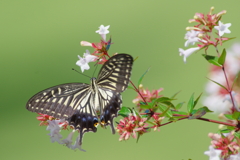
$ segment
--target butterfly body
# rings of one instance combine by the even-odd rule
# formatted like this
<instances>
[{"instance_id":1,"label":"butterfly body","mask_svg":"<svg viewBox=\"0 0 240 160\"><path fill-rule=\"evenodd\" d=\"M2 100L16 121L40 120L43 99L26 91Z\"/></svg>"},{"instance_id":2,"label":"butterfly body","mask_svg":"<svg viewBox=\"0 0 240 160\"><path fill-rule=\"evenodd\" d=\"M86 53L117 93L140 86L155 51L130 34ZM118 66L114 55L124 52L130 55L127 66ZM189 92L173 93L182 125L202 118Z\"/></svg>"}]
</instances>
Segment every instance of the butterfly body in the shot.
<instances>
[{"instance_id":1,"label":"butterfly body","mask_svg":"<svg viewBox=\"0 0 240 160\"><path fill-rule=\"evenodd\" d=\"M117 54L109 59L101 68L97 78L91 78L90 84L80 83L69 83L55 86L44 90L34 95L27 103L26 108L30 111L38 113L46 114L55 118L64 119L69 121L69 125L73 125L74 129L79 129L80 135L79 143L82 144L82 138L84 133L89 131L96 132L98 123L105 126L110 125L113 135L115 131L113 123L113 119L117 116L118 112L121 108L122 100L120 93L124 91L127 87L130 79L133 59L130 55L126 54Z\"/></svg>"}]
</instances>

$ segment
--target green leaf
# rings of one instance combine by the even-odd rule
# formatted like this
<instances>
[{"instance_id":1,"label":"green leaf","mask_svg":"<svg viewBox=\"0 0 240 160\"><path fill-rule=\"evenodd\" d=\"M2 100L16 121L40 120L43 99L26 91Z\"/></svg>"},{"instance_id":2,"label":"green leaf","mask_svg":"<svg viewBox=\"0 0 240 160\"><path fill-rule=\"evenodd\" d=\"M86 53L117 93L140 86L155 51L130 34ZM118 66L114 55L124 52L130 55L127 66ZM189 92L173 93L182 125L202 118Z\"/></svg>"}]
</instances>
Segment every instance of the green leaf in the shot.
<instances>
[{"instance_id":1,"label":"green leaf","mask_svg":"<svg viewBox=\"0 0 240 160\"><path fill-rule=\"evenodd\" d=\"M133 115L135 115L139 117L143 117L133 108L132 111Z\"/></svg>"},{"instance_id":2,"label":"green leaf","mask_svg":"<svg viewBox=\"0 0 240 160\"><path fill-rule=\"evenodd\" d=\"M139 105L148 105L144 102L142 101L138 102L141 104ZM149 104L149 103L148 102L148 104Z\"/></svg>"},{"instance_id":3,"label":"green leaf","mask_svg":"<svg viewBox=\"0 0 240 160\"><path fill-rule=\"evenodd\" d=\"M227 91L229 90L224 86L217 82L208 78L206 78L218 85L223 88Z\"/></svg>"},{"instance_id":4,"label":"green leaf","mask_svg":"<svg viewBox=\"0 0 240 160\"><path fill-rule=\"evenodd\" d=\"M233 116L230 114L224 114L225 117L231 120L234 120Z\"/></svg>"},{"instance_id":5,"label":"green leaf","mask_svg":"<svg viewBox=\"0 0 240 160\"><path fill-rule=\"evenodd\" d=\"M220 59L218 57L204 54L201 55L210 63L217 66L221 67L223 65L219 64L218 60Z\"/></svg>"},{"instance_id":6,"label":"green leaf","mask_svg":"<svg viewBox=\"0 0 240 160\"><path fill-rule=\"evenodd\" d=\"M168 107L163 105L159 105L159 108L162 112L161 116L167 115L165 116L170 117L172 117L173 116L171 111L170 110L169 111L170 107L169 105Z\"/></svg>"},{"instance_id":7,"label":"green leaf","mask_svg":"<svg viewBox=\"0 0 240 160\"><path fill-rule=\"evenodd\" d=\"M234 133L235 137L240 138L240 133L236 132Z\"/></svg>"},{"instance_id":8,"label":"green leaf","mask_svg":"<svg viewBox=\"0 0 240 160\"><path fill-rule=\"evenodd\" d=\"M132 86L128 86L128 89L131 89L135 91L135 90Z\"/></svg>"},{"instance_id":9,"label":"green leaf","mask_svg":"<svg viewBox=\"0 0 240 160\"><path fill-rule=\"evenodd\" d=\"M221 132L219 133L228 133L232 131L228 129L224 129L219 131Z\"/></svg>"},{"instance_id":10,"label":"green leaf","mask_svg":"<svg viewBox=\"0 0 240 160\"><path fill-rule=\"evenodd\" d=\"M168 102L173 100L175 100L167 97L161 97L159 98L158 98L154 101L157 102L161 102L159 103Z\"/></svg>"},{"instance_id":11,"label":"green leaf","mask_svg":"<svg viewBox=\"0 0 240 160\"><path fill-rule=\"evenodd\" d=\"M226 56L226 52L225 48L224 48L221 55L218 60L218 63L222 65L224 64Z\"/></svg>"},{"instance_id":12,"label":"green leaf","mask_svg":"<svg viewBox=\"0 0 240 160\"><path fill-rule=\"evenodd\" d=\"M194 105L194 95L193 93L188 102L187 109L188 113L191 113L193 109Z\"/></svg>"},{"instance_id":13,"label":"green leaf","mask_svg":"<svg viewBox=\"0 0 240 160\"><path fill-rule=\"evenodd\" d=\"M239 83L240 80L238 79L240 72L238 72L235 78L231 87L231 91L232 90L234 85L236 82L237 80Z\"/></svg>"},{"instance_id":14,"label":"green leaf","mask_svg":"<svg viewBox=\"0 0 240 160\"><path fill-rule=\"evenodd\" d=\"M228 38L228 40L225 40L221 42L224 43L228 41L236 38L237 37L230 37L232 38Z\"/></svg>"},{"instance_id":15,"label":"green leaf","mask_svg":"<svg viewBox=\"0 0 240 160\"><path fill-rule=\"evenodd\" d=\"M181 109L181 108L185 102L180 102L182 103L177 104L175 108L177 110Z\"/></svg>"},{"instance_id":16,"label":"green leaf","mask_svg":"<svg viewBox=\"0 0 240 160\"><path fill-rule=\"evenodd\" d=\"M164 105L169 106L175 110L175 106L170 102L166 101L167 102L161 102L160 104Z\"/></svg>"},{"instance_id":17,"label":"green leaf","mask_svg":"<svg viewBox=\"0 0 240 160\"><path fill-rule=\"evenodd\" d=\"M235 111L232 116L234 119L238 120L240 115L240 112L237 112Z\"/></svg>"},{"instance_id":18,"label":"green leaf","mask_svg":"<svg viewBox=\"0 0 240 160\"><path fill-rule=\"evenodd\" d=\"M194 102L194 104L193 108L195 108L196 105L202 94L202 92Z\"/></svg>"},{"instance_id":19,"label":"green leaf","mask_svg":"<svg viewBox=\"0 0 240 160\"><path fill-rule=\"evenodd\" d=\"M151 101L153 102L149 102L148 105L151 105L153 109L159 104L166 105L164 106L169 106L175 109L174 105L170 102L170 101L174 100L167 97L161 97L153 100Z\"/></svg>"},{"instance_id":20,"label":"green leaf","mask_svg":"<svg viewBox=\"0 0 240 160\"><path fill-rule=\"evenodd\" d=\"M172 96L171 95L171 99L173 99L182 91L179 91Z\"/></svg>"},{"instance_id":21,"label":"green leaf","mask_svg":"<svg viewBox=\"0 0 240 160\"><path fill-rule=\"evenodd\" d=\"M196 110L193 110L193 113L192 111L191 116L190 115L188 119L196 119L201 117L207 113L208 112L213 112L211 111L206 107L203 107Z\"/></svg>"},{"instance_id":22,"label":"green leaf","mask_svg":"<svg viewBox=\"0 0 240 160\"><path fill-rule=\"evenodd\" d=\"M153 107L150 105L140 105L140 108L145 109L149 109Z\"/></svg>"},{"instance_id":23,"label":"green leaf","mask_svg":"<svg viewBox=\"0 0 240 160\"><path fill-rule=\"evenodd\" d=\"M156 125L156 124L152 122L147 120L146 123L148 123L152 125Z\"/></svg>"},{"instance_id":24,"label":"green leaf","mask_svg":"<svg viewBox=\"0 0 240 160\"><path fill-rule=\"evenodd\" d=\"M150 69L149 67L145 72L140 78L138 81L138 88L141 83L143 79L146 74Z\"/></svg>"},{"instance_id":25,"label":"green leaf","mask_svg":"<svg viewBox=\"0 0 240 160\"><path fill-rule=\"evenodd\" d=\"M137 138L136 143L138 143L140 136L139 132L138 134L137 132Z\"/></svg>"},{"instance_id":26,"label":"green leaf","mask_svg":"<svg viewBox=\"0 0 240 160\"><path fill-rule=\"evenodd\" d=\"M233 130L235 130L235 127L231 126L226 126L227 128L228 129L232 131Z\"/></svg>"},{"instance_id":27,"label":"green leaf","mask_svg":"<svg viewBox=\"0 0 240 160\"><path fill-rule=\"evenodd\" d=\"M120 111L119 110L118 115L122 116L123 117L128 117L131 112L132 114L132 111L127 107L122 107Z\"/></svg>"},{"instance_id":28,"label":"green leaf","mask_svg":"<svg viewBox=\"0 0 240 160\"><path fill-rule=\"evenodd\" d=\"M186 116L184 117L188 116L188 113L187 112L179 111L174 111L173 109L172 114L176 114Z\"/></svg>"}]
</instances>

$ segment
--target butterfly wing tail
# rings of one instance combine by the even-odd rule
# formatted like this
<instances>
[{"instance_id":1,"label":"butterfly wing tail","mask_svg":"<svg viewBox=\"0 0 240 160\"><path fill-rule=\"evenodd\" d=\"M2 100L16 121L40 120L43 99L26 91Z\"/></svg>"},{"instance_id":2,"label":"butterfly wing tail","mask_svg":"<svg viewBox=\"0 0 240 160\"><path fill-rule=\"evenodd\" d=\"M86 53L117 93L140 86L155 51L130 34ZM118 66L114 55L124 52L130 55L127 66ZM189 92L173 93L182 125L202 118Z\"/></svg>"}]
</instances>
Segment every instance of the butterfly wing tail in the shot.
<instances>
[{"instance_id":1,"label":"butterfly wing tail","mask_svg":"<svg viewBox=\"0 0 240 160\"><path fill-rule=\"evenodd\" d=\"M114 94L114 96L111 100L109 104L105 107L103 113L100 117L101 117L101 123L106 126L109 125L110 125L112 132L112 134L115 134L115 128L113 122L114 118L118 116L118 112L121 108L122 101L121 96L119 93L115 93L117 94Z\"/></svg>"},{"instance_id":2,"label":"butterfly wing tail","mask_svg":"<svg viewBox=\"0 0 240 160\"><path fill-rule=\"evenodd\" d=\"M98 119L97 117L90 114L76 112L73 116L69 118L69 125L74 127L75 130L79 130L79 135L77 139L78 147L81 151L86 151L81 148L84 133L89 132L95 132L97 131Z\"/></svg>"}]
</instances>

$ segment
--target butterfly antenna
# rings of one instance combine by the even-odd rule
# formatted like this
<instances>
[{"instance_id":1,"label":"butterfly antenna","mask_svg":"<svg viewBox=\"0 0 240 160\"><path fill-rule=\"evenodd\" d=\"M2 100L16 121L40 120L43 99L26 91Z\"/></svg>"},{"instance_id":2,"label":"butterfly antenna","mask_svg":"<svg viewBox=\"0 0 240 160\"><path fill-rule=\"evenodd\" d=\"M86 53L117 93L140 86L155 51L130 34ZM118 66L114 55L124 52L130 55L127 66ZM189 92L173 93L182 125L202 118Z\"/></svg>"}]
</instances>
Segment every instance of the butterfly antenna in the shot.
<instances>
[{"instance_id":1,"label":"butterfly antenna","mask_svg":"<svg viewBox=\"0 0 240 160\"><path fill-rule=\"evenodd\" d=\"M93 76L91 77L94 77L94 75L98 66L97 63L98 63L98 59L94 66L96 66L94 72L93 71Z\"/></svg>"},{"instance_id":2,"label":"butterfly antenna","mask_svg":"<svg viewBox=\"0 0 240 160\"><path fill-rule=\"evenodd\" d=\"M78 73L91 79L91 77L84 74L80 72L73 68L71 69L75 71Z\"/></svg>"}]
</instances>

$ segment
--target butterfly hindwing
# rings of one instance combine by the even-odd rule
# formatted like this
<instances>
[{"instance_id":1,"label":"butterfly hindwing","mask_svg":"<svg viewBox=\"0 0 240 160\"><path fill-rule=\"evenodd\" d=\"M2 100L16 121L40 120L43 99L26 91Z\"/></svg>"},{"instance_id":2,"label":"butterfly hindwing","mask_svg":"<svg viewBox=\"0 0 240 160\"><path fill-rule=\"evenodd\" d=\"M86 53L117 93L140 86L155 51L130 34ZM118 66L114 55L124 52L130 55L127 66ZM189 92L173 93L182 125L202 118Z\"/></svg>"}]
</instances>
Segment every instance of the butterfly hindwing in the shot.
<instances>
[{"instance_id":1,"label":"butterfly hindwing","mask_svg":"<svg viewBox=\"0 0 240 160\"><path fill-rule=\"evenodd\" d=\"M107 89L102 89L104 88L100 89L99 90L99 95L103 97L103 95L107 94L111 94L107 96L106 97L108 98L103 98L104 103L104 105L102 105L103 109L103 111L100 117L100 122L105 126L110 125L112 132L112 134L115 134L114 124L113 123L113 119L118 116L118 112L121 108L122 103L122 99L120 93L113 91L111 92Z\"/></svg>"}]
</instances>

